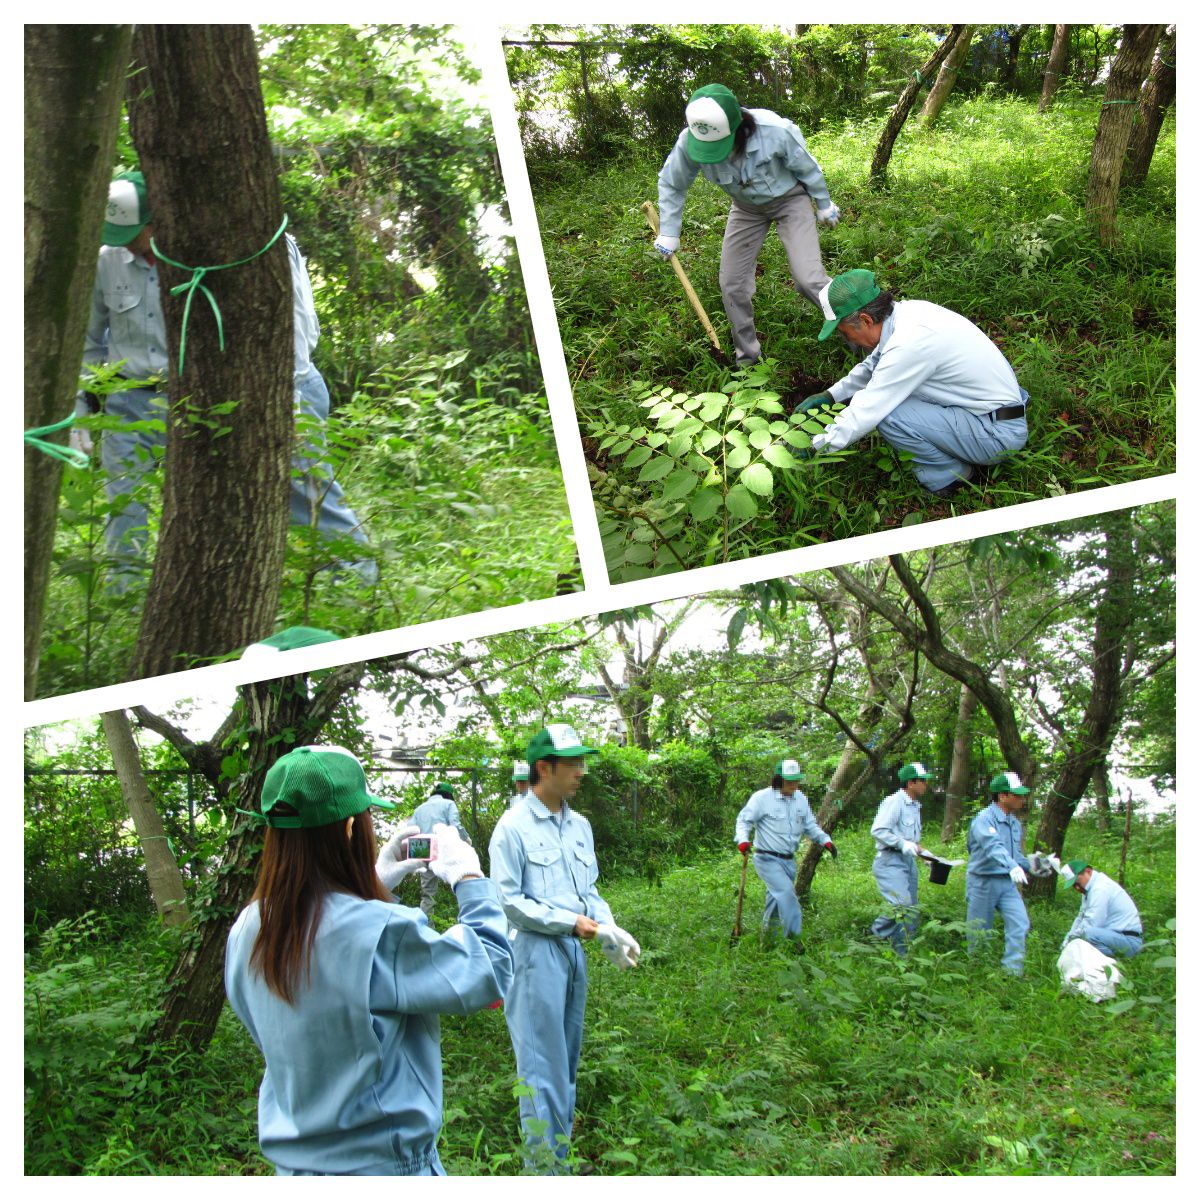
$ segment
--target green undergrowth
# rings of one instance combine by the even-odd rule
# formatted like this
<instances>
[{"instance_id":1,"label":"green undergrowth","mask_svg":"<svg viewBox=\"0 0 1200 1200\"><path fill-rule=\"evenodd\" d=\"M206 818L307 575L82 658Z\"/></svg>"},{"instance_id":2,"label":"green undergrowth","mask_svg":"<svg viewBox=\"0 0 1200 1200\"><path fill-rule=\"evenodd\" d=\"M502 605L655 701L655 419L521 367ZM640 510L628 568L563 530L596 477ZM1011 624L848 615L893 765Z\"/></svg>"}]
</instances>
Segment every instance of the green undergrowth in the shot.
<instances>
[{"instance_id":1,"label":"green undergrowth","mask_svg":"<svg viewBox=\"0 0 1200 1200\"><path fill-rule=\"evenodd\" d=\"M553 173L532 170L543 242L600 517L606 526L610 573L626 579L1144 478L1174 470L1175 252L1174 124L1168 116L1146 185L1121 193L1118 245L1101 250L1084 213L1084 188L1099 99L1070 99L1042 116L1031 101L980 97L950 104L931 131L910 123L896 145L886 191L868 190L867 170L879 128L879 117L825 123L807 138L843 215L838 228L819 232L825 264L830 274L865 265L901 297L930 300L965 314L998 343L1031 396L1029 444L1024 451L948 501L929 496L875 434L841 459L803 463L781 482L727 543L695 522L681 500L665 512L658 493L600 444L599 431L643 424L638 402L647 386L689 394L719 392L732 381L730 366L716 359L669 266L656 257L639 204L656 200L656 178L666 146L594 166L555 162ZM821 314L793 291L782 246L772 234L760 258L755 313L769 367L764 386L783 397L785 409L847 373L856 359L835 339L818 343ZM686 198L680 260L730 350L716 276L729 198L699 178ZM681 523L675 535L646 533L674 517Z\"/></svg>"},{"instance_id":2,"label":"green undergrowth","mask_svg":"<svg viewBox=\"0 0 1200 1200\"><path fill-rule=\"evenodd\" d=\"M1174 824L1136 825L1126 876L1148 930L1148 949L1128 965L1118 1000L1100 1005L1060 992L1055 965L1059 944L1077 909L1076 894L1063 890L1053 903L1032 903L1026 975L1018 980L1000 974L997 943L971 961L963 952L964 872L956 868L944 888L921 883L925 925L906 961L864 934L881 905L869 869L874 846L865 827L838 834L840 858L822 862L805 910L804 956L757 935L764 890L752 870L747 879L743 938L730 945L739 862L733 849L663 873L656 884L629 874L600 881L617 918L644 946L640 968L621 973L590 948L590 981L574 1154L603 1174L1172 1174L1175 1168ZM173 951L171 936L93 915L55 926L26 956L26 1172L31 1173L270 1173L256 1146L256 1093L262 1061L228 1008L205 1055L158 1055L138 1074L126 1068L152 1017L149 981L161 978ZM514 1067L503 1014L496 1010L441 1020L446 1102L440 1153L450 1174L519 1173ZM1116 876L1120 839L1077 820L1067 849ZM434 920L444 928L453 918L453 900L442 890Z\"/></svg>"}]
</instances>

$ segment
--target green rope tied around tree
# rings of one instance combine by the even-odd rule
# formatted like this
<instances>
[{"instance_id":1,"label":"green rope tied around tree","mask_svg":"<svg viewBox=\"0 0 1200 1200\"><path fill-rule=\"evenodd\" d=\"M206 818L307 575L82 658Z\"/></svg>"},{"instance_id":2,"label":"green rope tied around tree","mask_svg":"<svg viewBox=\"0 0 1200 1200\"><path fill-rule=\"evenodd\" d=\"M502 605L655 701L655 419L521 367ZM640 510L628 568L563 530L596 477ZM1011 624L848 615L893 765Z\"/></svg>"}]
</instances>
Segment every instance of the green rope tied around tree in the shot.
<instances>
[{"instance_id":1,"label":"green rope tied around tree","mask_svg":"<svg viewBox=\"0 0 1200 1200\"><path fill-rule=\"evenodd\" d=\"M45 436L62 430L72 425L75 418L73 414L57 423L24 431L24 440L26 445L39 450L72 466L85 469L90 463L89 455L80 450L44 440Z\"/></svg>"},{"instance_id":2,"label":"green rope tied around tree","mask_svg":"<svg viewBox=\"0 0 1200 1200\"><path fill-rule=\"evenodd\" d=\"M911 76L918 81L919 86L923 86L926 85L927 81L921 73L919 69L914 69Z\"/></svg>"},{"instance_id":3,"label":"green rope tied around tree","mask_svg":"<svg viewBox=\"0 0 1200 1200\"><path fill-rule=\"evenodd\" d=\"M206 275L210 272L228 269L249 263L269 250L284 232L288 222L286 213L278 230L260 250L240 260L234 262L212 266L188 266L170 259L159 248L155 240L151 238L151 248L158 259L181 270L193 272L189 280L170 289L170 295L187 294L181 326L179 370L182 376L184 365L187 327L193 300L197 291L202 292L210 304L217 324L219 349L224 350L223 324L221 314L214 296L203 282Z\"/></svg>"},{"instance_id":4,"label":"green rope tied around tree","mask_svg":"<svg viewBox=\"0 0 1200 1200\"><path fill-rule=\"evenodd\" d=\"M1128 104L1130 105L1140 103L1135 100L1119 99L1117 100L1105 100L1101 102L1101 106L1112 105Z\"/></svg>"}]
</instances>

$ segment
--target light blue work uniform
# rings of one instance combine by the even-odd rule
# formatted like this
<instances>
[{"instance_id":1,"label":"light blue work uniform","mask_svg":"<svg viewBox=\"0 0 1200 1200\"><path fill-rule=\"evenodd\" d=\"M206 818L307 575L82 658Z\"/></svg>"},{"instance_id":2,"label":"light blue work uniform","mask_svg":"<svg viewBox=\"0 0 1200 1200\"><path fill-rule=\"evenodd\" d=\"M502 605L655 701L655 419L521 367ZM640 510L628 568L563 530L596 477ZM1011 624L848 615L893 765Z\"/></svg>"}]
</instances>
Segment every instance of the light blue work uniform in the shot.
<instances>
[{"instance_id":1,"label":"light blue work uniform","mask_svg":"<svg viewBox=\"0 0 1200 1200\"><path fill-rule=\"evenodd\" d=\"M896 953L902 956L907 953L909 939L916 933L919 923L917 907L918 871L915 857L905 854L902 849L904 841L919 844L922 826L920 801L901 788L883 800L870 830L877 847L872 869L881 894L896 909L891 916L878 916L871 927L876 936L891 941Z\"/></svg>"},{"instance_id":2,"label":"light blue work uniform","mask_svg":"<svg viewBox=\"0 0 1200 1200\"><path fill-rule=\"evenodd\" d=\"M1022 974L1025 954L1025 943L1030 924L1022 898L1009 873L1015 865L1030 871L1030 862L1023 852L1023 827L1016 817L1005 813L998 803L993 802L976 816L969 827L967 845L969 855L966 886L967 898L968 948L973 953L978 947L982 931L991 929L996 911L1000 912L1004 921L1005 945L1002 961L1004 969L1014 974Z\"/></svg>"},{"instance_id":3,"label":"light blue work uniform","mask_svg":"<svg viewBox=\"0 0 1200 1200\"><path fill-rule=\"evenodd\" d=\"M324 897L307 981L302 977L294 1005L270 990L249 959L261 924L257 900L243 910L232 929L226 946L225 987L231 1004L265 1058L265 1070L259 1093L259 1139L263 1153L281 1174L445 1174L436 1149L442 1118L442 1073L438 1014L475 1012L503 997L512 978L512 956L495 886L487 879L462 880L457 887L460 924L439 935L416 909L332 891Z\"/></svg>"},{"instance_id":4,"label":"light blue work uniform","mask_svg":"<svg viewBox=\"0 0 1200 1200\"><path fill-rule=\"evenodd\" d=\"M1082 938L1106 954L1115 957L1133 957L1143 949L1143 926L1138 909L1124 888L1109 876L1093 868L1087 887L1081 899L1080 911L1063 941L1063 945L1074 938Z\"/></svg>"},{"instance_id":5,"label":"light blue work uniform","mask_svg":"<svg viewBox=\"0 0 1200 1200\"><path fill-rule=\"evenodd\" d=\"M111 504L127 496L125 506L111 517L104 533L109 552L117 564L110 583L116 592L127 588L144 557L148 511L132 494L161 455L165 442L166 397L160 390L168 375L166 331L159 290L159 268L123 247L104 246L100 251L83 356L84 366L123 361L122 374L128 379L154 379L160 386L113 393L105 401L106 413L131 424L151 420L164 421L164 430L106 430L101 441L101 461L107 475L106 490ZM317 434L302 447L293 461L289 515L293 524L316 525L325 537L347 536L366 547L368 539L327 464L322 461L321 434ZM294 396L296 408L323 422L328 418L330 401L325 382L310 359L320 331L304 260L292 236L285 236L293 280ZM372 560L342 564L373 584L379 570ZM75 405L79 416L90 413L82 398Z\"/></svg>"},{"instance_id":6,"label":"light blue work uniform","mask_svg":"<svg viewBox=\"0 0 1200 1200\"><path fill-rule=\"evenodd\" d=\"M831 205L829 190L819 165L808 151L802 133L794 123L767 109L750 109L757 126L746 138L744 151L716 163L697 164L687 152L688 129L682 131L658 176L660 235L676 237L680 234L686 192L699 173L730 195L732 203L721 250L720 285L738 363L756 362L762 352L755 329L752 301L755 293L755 263L773 222L786 252L794 286L814 304L829 277L822 264L812 204L823 210Z\"/></svg>"},{"instance_id":7,"label":"light blue work uniform","mask_svg":"<svg viewBox=\"0 0 1200 1200\"><path fill-rule=\"evenodd\" d=\"M576 1101L576 1080L582 1042L587 990L587 970L583 944L573 933L578 916L585 915L600 924L613 924L611 909L597 891L598 868L590 822L564 802L560 814L552 813L531 789L500 817L490 841L490 869L513 934L514 978L505 1000L505 1014L516 1059L517 1073L534 1094L519 1097L520 1118L530 1145L543 1141L562 1159L569 1149L558 1137L571 1135ZM546 1122L544 1134L529 1126L531 1121Z\"/></svg>"},{"instance_id":8,"label":"light blue work uniform","mask_svg":"<svg viewBox=\"0 0 1200 1200\"><path fill-rule=\"evenodd\" d=\"M878 346L842 379L828 389L835 402L850 402L813 442L814 449L841 450L876 429L892 447L913 453L912 467L922 486L936 491L968 475L970 466L996 463L1025 446L1029 432L1025 414L1002 420L997 414L1026 404L1028 397L1001 351L976 325L956 312L924 300L897 301L882 326Z\"/></svg>"},{"instance_id":9,"label":"light blue work uniform","mask_svg":"<svg viewBox=\"0 0 1200 1200\"><path fill-rule=\"evenodd\" d=\"M804 834L821 846L831 839L818 825L806 796L798 790L789 797L774 787L767 787L752 794L736 821L734 843L738 845L750 840L753 829L754 869L766 887L767 895L763 917L763 929L768 932L777 921L787 937L799 938L802 927L802 911L794 889L796 868L794 856Z\"/></svg>"},{"instance_id":10,"label":"light blue work uniform","mask_svg":"<svg viewBox=\"0 0 1200 1200\"><path fill-rule=\"evenodd\" d=\"M435 824L441 823L454 827L466 843L471 844L471 839L461 821L457 805L453 800L434 794L414 810L411 820L425 834L431 833ZM419 874L421 899L419 908L428 916L432 915L437 893L442 881L431 870L425 870Z\"/></svg>"}]
</instances>

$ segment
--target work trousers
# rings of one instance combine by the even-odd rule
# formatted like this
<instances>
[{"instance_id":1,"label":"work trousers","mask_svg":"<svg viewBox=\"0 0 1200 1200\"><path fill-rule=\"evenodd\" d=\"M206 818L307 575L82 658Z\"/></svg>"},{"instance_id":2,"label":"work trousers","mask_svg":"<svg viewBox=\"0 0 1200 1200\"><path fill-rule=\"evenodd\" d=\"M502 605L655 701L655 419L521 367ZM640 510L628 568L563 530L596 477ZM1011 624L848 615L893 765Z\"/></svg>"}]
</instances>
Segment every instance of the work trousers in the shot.
<instances>
[{"instance_id":1,"label":"work trousers","mask_svg":"<svg viewBox=\"0 0 1200 1200\"><path fill-rule=\"evenodd\" d=\"M105 403L106 414L120 418L125 427L104 432L101 441L101 462L107 476L105 487L110 505L117 509L109 517L105 531L106 546L113 563L108 587L115 593L125 592L139 572L146 570L148 513L144 504L132 496L148 472L157 466L165 446L166 397L150 388L139 388L110 394ZM322 461L323 449L318 438L309 440L294 459L290 493L290 520L295 525L315 525L326 538L348 536L364 547L369 541L327 463ZM328 419L330 402L327 387L319 372L314 368L296 384L295 407L323 423ZM373 560L338 564L357 573L369 585L377 581L378 569ZM163 429L137 429L136 424L153 420L165 423Z\"/></svg>"},{"instance_id":2,"label":"work trousers","mask_svg":"<svg viewBox=\"0 0 1200 1200\"><path fill-rule=\"evenodd\" d=\"M794 890L796 867L794 858L783 859L762 853L755 853L753 860L754 869L766 887L767 895L763 917L763 932L769 932L775 923L779 923L785 936L800 938L802 926L802 911Z\"/></svg>"},{"instance_id":3,"label":"work trousers","mask_svg":"<svg viewBox=\"0 0 1200 1200\"><path fill-rule=\"evenodd\" d=\"M919 482L929 490L936 491L968 476L972 465L990 465L1022 449L1028 438L1027 419L1023 416L1008 420L998 420L989 415L981 415L959 406L948 406L923 399L919 390L899 405L878 424L878 431L891 446L913 453L911 465ZM1027 401L1030 394L1021 388L1022 402Z\"/></svg>"},{"instance_id":4,"label":"work trousers","mask_svg":"<svg viewBox=\"0 0 1200 1200\"><path fill-rule=\"evenodd\" d=\"M568 1155L567 1139L571 1136L576 1100L576 1081L582 1043L587 990L587 970L583 944L573 936L549 936L521 929L513 939L514 978L505 999L504 1010L515 1055L518 1076L533 1093L519 1097L519 1111L527 1145L532 1147L543 1141L560 1160Z\"/></svg>"},{"instance_id":5,"label":"work trousers","mask_svg":"<svg viewBox=\"0 0 1200 1200\"><path fill-rule=\"evenodd\" d=\"M919 923L917 907L918 874L916 860L890 847L877 852L871 869L883 898L895 907L892 914L878 916L872 926L872 932L878 937L891 941L897 955L904 956L907 952L909 939L916 933Z\"/></svg>"},{"instance_id":6,"label":"work trousers","mask_svg":"<svg viewBox=\"0 0 1200 1200\"><path fill-rule=\"evenodd\" d=\"M968 932L967 937L969 952L974 953L978 950L983 932L992 928L995 913L999 910L1004 922L1005 943L1001 964L1005 970L1018 975L1023 972L1026 939L1030 924L1022 898L1016 886L1008 875L973 875L968 871L966 887Z\"/></svg>"},{"instance_id":7,"label":"work trousers","mask_svg":"<svg viewBox=\"0 0 1200 1200\"><path fill-rule=\"evenodd\" d=\"M803 187L799 186L786 195L762 205L746 206L734 201L729 213L722 246L719 281L724 306L730 323L736 359L739 365L757 362L762 352L755 326L753 300L756 290L755 272L758 256L773 222L786 253L793 281L797 290L815 304L821 290L830 279L822 264L812 201Z\"/></svg>"},{"instance_id":8,"label":"work trousers","mask_svg":"<svg viewBox=\"0 0 1200 1200\"><path fill-rule=\"evenodd\" d=\"M419 873L420 893L421 897L419 906L422 912L429 918L432 914L438 889L442 881L430 869L426 869Z\"/></svg>"},{"instance_id":9,"label":"work trousers","mask_svg":"<svg viewBox=\"0 0 1200 1200\"><path fill-rule=\"evenodd\" d=\"M1143 938L1139 935L1135 936L1117 930L1096 926L1086 925L1078 935L1110 957L1132 957L1140 953L1144 946Z\"/></svg>"}]
</instances>

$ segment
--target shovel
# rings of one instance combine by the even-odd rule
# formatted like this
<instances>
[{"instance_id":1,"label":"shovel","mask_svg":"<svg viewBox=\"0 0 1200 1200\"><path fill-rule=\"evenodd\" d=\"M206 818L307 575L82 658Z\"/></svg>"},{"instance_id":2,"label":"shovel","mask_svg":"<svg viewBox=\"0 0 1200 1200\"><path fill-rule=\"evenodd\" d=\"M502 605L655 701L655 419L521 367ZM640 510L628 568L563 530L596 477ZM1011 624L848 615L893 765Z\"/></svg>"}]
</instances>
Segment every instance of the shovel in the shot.
<instances>
[{"instance_id":1,"label":"shovel","mask_svg":"<svg viewBox=\"0 0 1200 1200\"><path fill-rule=\"evenodd\" d=\"M744 854L737 902L733 929L730 938L730 945L734 944L742 935L743 931L741 922L749 854Z\"/></svg>"},{"instance_id":2,"label":"shovel","mask_svg":"<svg viewBox=\"0 0 1200 1200\"><path fill-rule=\"evenodd\" d=\"M689 301L718 353L722 353L721 344L709 317L692 286L680 262L677 254L671 254L670 261ZM659 221L657 212L653 204L647 201L640 206L655 237L659 234Z\"/></svg>"}]
</instances>

